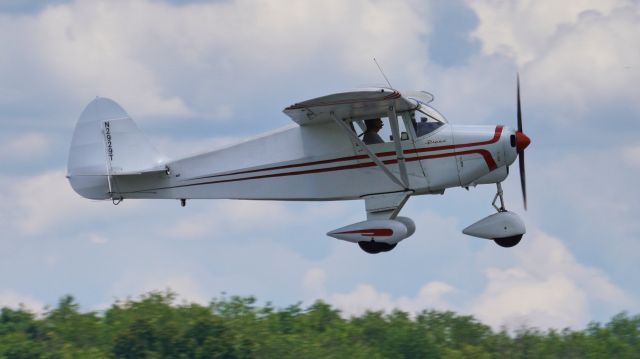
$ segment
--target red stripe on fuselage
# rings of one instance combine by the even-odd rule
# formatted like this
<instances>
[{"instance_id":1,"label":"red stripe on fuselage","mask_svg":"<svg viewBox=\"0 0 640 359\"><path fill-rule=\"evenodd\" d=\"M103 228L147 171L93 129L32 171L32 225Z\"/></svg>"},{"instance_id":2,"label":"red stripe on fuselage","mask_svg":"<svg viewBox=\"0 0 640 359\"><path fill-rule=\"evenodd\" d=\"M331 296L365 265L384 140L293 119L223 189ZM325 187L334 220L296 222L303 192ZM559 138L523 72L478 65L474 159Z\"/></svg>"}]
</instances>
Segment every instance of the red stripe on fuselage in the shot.
<instances>
[{"instance_id":1,"label":"red stripe on fuselage","mask_svg":"<svg viewBox=\"0 0 640 359\"><path fill-rule=\"evenodd\" d=\"M493 138L486 141L452 145L431 147L423 148L419 148L412 150L408 150L404 153L414 153L435 151L451 149L455 149L468 147L472 147L484 145L492 144L498 141L502 133L503 127L502 125L496 126Z\"/></svg>"},{"instance_id":2,"label":"red stripe on fuselage","mask_svg":"<svg viewBox=\"0 0 640 359\"><path fill-rule=\"evenodd\" d=\"M496 169L497 165L494 160L491 154L488 150L480 149L475 150L471 150L459 152L452 152L440 154L424 156L420 156L411 158L406 158L405 161L411 162L411 161L432 159L450 157L458 155L474 154L478 154L482 156L486 163L488 167L491 171Z\"/></svg>"},{"instance_id":3,"label":"red stripe on fuselage","mask_svg":"<svg viewBox=\"0 0 640 359\"><path fill-rule=\"evenodd\" d=\"M314 161L288 165L284 165L272 167L241 171L231 172L199 177L188 179L184 179L183 181L202 179L220 177L243 174L253 173L258 172L275 170L309 166L332 163L355 160L368 158L368 155L356 155L358 156L353 156L324 160Z\"/></svg>"}]
</instances>

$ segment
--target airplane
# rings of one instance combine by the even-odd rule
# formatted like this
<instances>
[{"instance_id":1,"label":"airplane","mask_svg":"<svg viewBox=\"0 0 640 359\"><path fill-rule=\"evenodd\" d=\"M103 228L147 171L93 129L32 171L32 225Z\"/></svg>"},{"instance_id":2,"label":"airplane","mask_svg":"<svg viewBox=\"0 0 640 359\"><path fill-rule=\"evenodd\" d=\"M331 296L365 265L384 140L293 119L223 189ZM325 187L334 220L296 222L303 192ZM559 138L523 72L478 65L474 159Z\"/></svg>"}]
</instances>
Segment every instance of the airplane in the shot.
<instances>
[{"instance_id":1,"label":"airplane","mask_svg":"<svg viewBox=\"0 0 640 359\"><path fill-rule=\"evenodd\" d=\"M355 89L306 100L287 107L282 111L295 122L284 128L221 149L173 160L163 157L147 139L127 113L112 99L98 97L89 103L81 114L74 130L68 160L67 177L73 190L83 197L96 200L111 200L115 205L126 199L178 199L184 208L188 199L214 199L310 201L364 200L366 220L338 228L327 233L331 237L358 244L363 251L373 254L390 251L415 232L415 222L398 214L410 197L429 194L442 194L449 188L494 184L497 188L492 204L496 212L465 228L463 234L491 240L501 247L513 247L519 243L526 231L523 221L516 213L506 210L501 183L508 177L510 165L518 158L524 207L526 211L526 192L524 152L531 140L523 133L519 77L517 83L517 129L502 125L488 126L452 125L431 104L435 98L426 91L399 91L390 86ZM382 127L391 132L386 140L375 133L376 142L368 140L369 135Z\"/></svg>"}]
</instances>

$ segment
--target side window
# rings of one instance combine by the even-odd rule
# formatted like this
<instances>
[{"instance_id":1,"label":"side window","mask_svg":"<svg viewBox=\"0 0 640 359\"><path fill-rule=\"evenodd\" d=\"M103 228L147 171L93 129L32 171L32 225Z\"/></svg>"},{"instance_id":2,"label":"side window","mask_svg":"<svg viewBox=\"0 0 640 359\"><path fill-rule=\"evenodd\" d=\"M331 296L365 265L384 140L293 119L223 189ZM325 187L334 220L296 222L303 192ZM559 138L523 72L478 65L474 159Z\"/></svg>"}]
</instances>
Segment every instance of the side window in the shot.
<instances>
[{"instance_id":1,"label":"side window","mask_svg":"<svg viewBox=\"0 0 640 359\"><path fill-rule=\"evenodd\" d=\"M353 122L356 133L365 143L369 144L380 143L393 142L393 137L389 117L381 117L382 126L376 131L374 127L373 130L367 131L367 123L372 124L372 127L375 126L375 121L360 120ZM401 137L401 141L409 140L409 135L405 126L402 115L398 114L398 118L399 132Z\"/></svg>"},{"instance_id":2,"label":"side window","mask_svg":"<svg viewBox=\"0 0 640 359\"><path fill-rule=\"evenodd\" d=\"M418 138L428 134L432 132L444 124L443 120L440 115L436 111L422 105L422 107L414 112L413 111L413 116L412 121Z\"/></svg>"}]
</instances>

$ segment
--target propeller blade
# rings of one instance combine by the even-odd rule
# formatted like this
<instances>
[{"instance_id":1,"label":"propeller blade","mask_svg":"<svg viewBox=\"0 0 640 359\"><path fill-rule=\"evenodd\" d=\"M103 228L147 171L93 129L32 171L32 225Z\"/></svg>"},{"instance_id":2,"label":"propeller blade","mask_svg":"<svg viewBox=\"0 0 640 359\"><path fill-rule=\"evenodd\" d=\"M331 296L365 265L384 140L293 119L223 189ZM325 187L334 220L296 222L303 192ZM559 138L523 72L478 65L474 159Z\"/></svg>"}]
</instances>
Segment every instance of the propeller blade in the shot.
<instances>
[{"instance_id":1,"label":"propeller blade","mask_svg":"<svg viewBox=\"0 0 640 359\"><path fill-rule=\"evenodd\" d=\"M520 92L519 73L517 75L517 119L518 131L522 133L522 115L521 111Z\"/></svg>"},{"instance_id":2,"label":"propeller blade","mask_svg":"<svg viewBox=\"0 0 640 359\"><path fill-rule=\"evenodd\" d=\"M523 201L525 212L527 209L527 202L526 185L526 181L525 162L524 151L522 151L522 152L518 154L519 160L519 164L520 176Z\"/></svg>"},{"instance_id":3,"label":"propeller blade","mask_svg":"<svg viewBox=\"0 0 640 359\"><path fill-rule=\"evenodd\" d=\"M519 140L524 144L519 146L520 147L518 152L520 177L523 200L524 209L527 210L526 180L525 163L524 149L529 145L529 139L523 133L521 105L520 94L520 89L519 72L517 75L517 117L518 135L523 138Z\"/></svg>"}]
</instances>

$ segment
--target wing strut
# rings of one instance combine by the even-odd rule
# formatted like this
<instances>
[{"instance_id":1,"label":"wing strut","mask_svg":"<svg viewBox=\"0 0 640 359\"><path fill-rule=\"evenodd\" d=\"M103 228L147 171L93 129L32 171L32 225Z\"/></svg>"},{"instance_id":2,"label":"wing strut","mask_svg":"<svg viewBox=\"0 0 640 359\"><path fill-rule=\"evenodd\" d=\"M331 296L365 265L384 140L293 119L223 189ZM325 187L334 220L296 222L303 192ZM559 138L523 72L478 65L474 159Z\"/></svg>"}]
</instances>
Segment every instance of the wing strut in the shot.
<instances>
[{"instance_id":1,"label":"wing strut","mask_svg":"<svg viewBox=\"0 0 640 359\"><path fill-rule=\"evenodd\" d=\"M409 182L401 142L401 137L399 131L398 120L396 112L394 106L389 106L388 111L388 115L393 136L395 147L396 155L398 160L398 164L401 178L405 188L409 188Z\"/></svg>"},{"instance_id":2,"label":"wing strut","mask_svg":"<svg viewBox=\"0 0 640 359\"><path fill-rule=\"evenodd\" d=\"M396 177L386 166L369 148L361 139L357 137L344 121L340 120L333 111L329 114L335 122L357 143L362 147L369 157L392 181L400 186L403 190L408 190L407 186L404 185L401 180Z\"/></svg>"}]
</instances>

